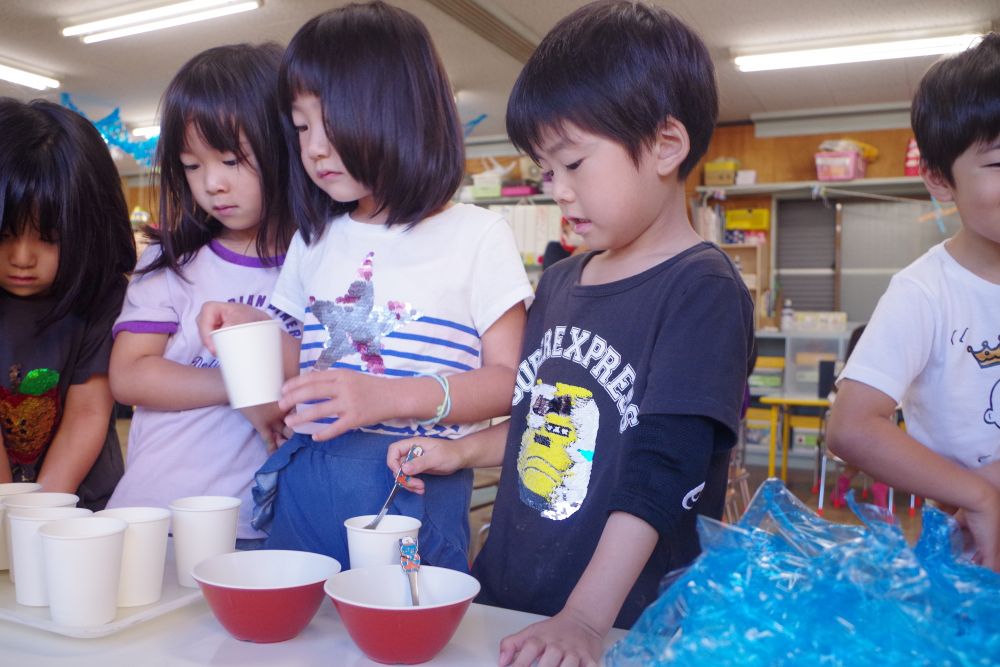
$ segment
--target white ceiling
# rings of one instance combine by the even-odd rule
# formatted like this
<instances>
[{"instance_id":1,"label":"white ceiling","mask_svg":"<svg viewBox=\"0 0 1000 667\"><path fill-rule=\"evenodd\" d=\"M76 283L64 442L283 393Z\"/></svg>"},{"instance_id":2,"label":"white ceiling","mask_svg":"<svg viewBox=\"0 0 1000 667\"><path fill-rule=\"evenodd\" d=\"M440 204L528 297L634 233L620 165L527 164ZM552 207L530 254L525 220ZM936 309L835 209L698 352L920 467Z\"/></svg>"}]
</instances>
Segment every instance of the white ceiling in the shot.
<instances>
[{"instance_id":1,"label":"white ceiling","mask_svg":"<svg viewBox=\"0 0 1000 667\"><path fill-rule=\"evenodd\" d=\"M907 101L933 57L773 72L739 73L730 62L730 51L792 43L853 38L864 35L929 30L988 23L1000 19L999 0L658 0L700 32L715 60L721 94L721 121L743 121L755 113ZM334 6L346 4L343 0L267 0L260 10L176 28L89 45L60 35L61 26L71 18L138 6L127 0L3 0L0 4L0 61L56 76L81 109L95 120L120 107L122 120L133 126L154 121L160 96L176 69L193 54L215 45L247 41L274 40L284 44L307 19ZM413 13L427 24L458 93L459 113L467 121L485 112L488 116L472 136L503 134L506 97L522 63L438 7L478 3L535 43L562 17L583 3L578 0L390 0ZM25 99L42 95L36 91L0 81L0 94ZM58 101L59 92L50 91L42 96ZM137 5L163 4L164 0L148 0Z\"/></svg>"}]
</instances>

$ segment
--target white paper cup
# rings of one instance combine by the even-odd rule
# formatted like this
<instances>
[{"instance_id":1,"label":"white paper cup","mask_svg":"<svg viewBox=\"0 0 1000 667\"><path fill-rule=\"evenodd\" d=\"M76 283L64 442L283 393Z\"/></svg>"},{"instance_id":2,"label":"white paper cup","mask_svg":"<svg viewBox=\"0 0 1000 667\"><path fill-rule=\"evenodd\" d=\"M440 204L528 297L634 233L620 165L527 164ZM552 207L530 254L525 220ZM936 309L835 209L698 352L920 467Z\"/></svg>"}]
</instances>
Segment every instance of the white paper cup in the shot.
<instances>
[{"instance_id":1,"label":"white paper cup","mask_svg":"<svg viewBox=\"0 0 1000 667\"><path fill-rule=\"evenodd\" d=\"M171 512L165 508L147 507L123 507L98 511L94 516L124 520L128 525L125 533L117 601L118 607L133 607L155 603L161 598L169 527Z\"/></svg>"},{"instance_id":2,"label":"white paper cup","mask_svg":"<svg viewBox=\"0 0 1000 667\"><path fill-rule=\"evenodd\" d=\"M7 496L34 492L38 491L42 488L40 484L34 483L21 482L19 483L0 483L0 570L4 570L9 568L10 560L10 553L6 527L5 510L5 506L2 499Z\"/></svg>"},{"instance_id":3,"label":"white paper cup","mask_svg":"<svg viewBox=\"0 0 1000 667\"><path fill-rule=\"evenodd\" d=\"M120 519L104 517L87 517L57 520L47 523L38 530L42 543L46 585L48 590L50 613L53 621L67 627L85 627L105 624L114 620L116 614L120 568L125 534L128 524Z\"/></svg>"},{"instance_id":4,"label":"white paper cup","mask_svg":"<svg viewBox=\"0 0 1000 667\"><path fill-rule=\"evenodd\" d=\"M373 519L376 515L365 515L346 520L344 524L347 531L350 569L379 566L399 563L399 540L404 537L410 537L416 540L421 526L420 520L412 517L400 515L386 515L374 530L362 528Z\"/></svg>"},{"instance_id":5,"label":"white paper cup","mask_svg":"<svg viewBox=\"0 0 1000 667\"><path fill-rule=\"evenodd\" d=\"M41 540L38 533L41 527L52 521L73 518L89 517L92 513L90 509L67 507L35 507L37 508L8 509L8 518L10 522L9 536L12 550L12 570L16 567L18 576L15 586L15 598L17 603L26 606L45 606L49 604L46 582Z\"/></svg>"},{"instance_id":6,"label":"white paper cup","mask_svg":"<svg viewBox=\"0 0 1000 667\"><path fill-rule=\"evenodd\" d=\"M231 407L240 408L261 404L275 402L280 399L283 379L281 336L281 324L275 320L266 320L237 325L216 330L211 334L215 345Z\"/></svg>"},{"instance_id":7,"label":"white paper cup","mask_svg":"<svg viewBox=\"0 0 1000 667\"><path fill-rule=\"evenodd\" d=\"M191 575L192 568L206 558L219 554L235 551L236 534L240 499L226 496L193 496L175 500L169 506L172 516L172 529L178 580L181 586L197 588L197 583Z\"/></svg>"},{"instance_id":8,"label":"white paper cup","mask_svg":"<svg viewBox=\"0 0 1000 667\"><path fill-rule=\"evenodd\" d=\"M74 494L54 492L43 492L38 490L27 494L17 494L13 496L3 497L2 502L5 510L46 507L74 507L80 498ZM5 530L8 536L8 544L9 576L11 583L15 582L15 567L12 555L13 551L10 544L10 520L4 516Z\"/></svg>"}]
</instances>

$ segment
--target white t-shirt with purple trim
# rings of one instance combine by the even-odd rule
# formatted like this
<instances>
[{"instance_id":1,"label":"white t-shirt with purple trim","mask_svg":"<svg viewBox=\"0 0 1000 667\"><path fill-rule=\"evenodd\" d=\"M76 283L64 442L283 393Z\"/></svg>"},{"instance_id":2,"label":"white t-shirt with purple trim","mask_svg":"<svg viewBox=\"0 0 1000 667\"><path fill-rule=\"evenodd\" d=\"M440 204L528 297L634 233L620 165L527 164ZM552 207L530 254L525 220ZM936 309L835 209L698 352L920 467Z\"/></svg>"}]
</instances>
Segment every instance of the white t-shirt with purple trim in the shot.
<instances>
[{"instance_id":1,"label":"white t-shirt with purple trim","mask_svg":"<svg viewBox=\"0 0 1000 667\"><path fill-rule=\"evenodd\" d=\"M237 537L250 538L265 536L250 527L249 520L252 507L250 492L254 474L268 456L263 442L243 415L226 405L167 412L137 406L131 423L126 460L126 470L107 507L144 506L166 507L174 499L194 495L222 495L242 498ZM266 266L260 259L237 254L213 240L182 267L183 277L165 269L134 276L126 293L125 303L112 331L115 336L121 332L168 334L164 358L187 366L218 367L218 361L202 344L195 321L204 301L242 302L266 310L280 267ZM143 252L138 266L147 266L159 253L159 246L152 245ZM298 323L287 320L286 329L293 335L299 335Z\"/></svg>"},{"instance_id":2,"label":"white t-shirt with purple trim","mask_svg":"<svg viewBox=\"0 0 1000 667\"><path fill-rule=\"evenodd\" d=\"M425 219L411 229L358 222L345 214L330 221L321 236L308 246L298 233L294 236L272 298L272 306L303 323L299 373L326 368L352 369L393 378L435 373L447 375L482 367L482 336L502 314L521 301L529 302L533 294L509 223L497 213L466 204L456 204L438 214ZM427 429L410 420L390 420L361 430L403 437L421 435L454 438L482 428L483 424L440 425ZM312 434L334 419L326 418L295 427L299 433Z\"/></svg>"}]
</instances>

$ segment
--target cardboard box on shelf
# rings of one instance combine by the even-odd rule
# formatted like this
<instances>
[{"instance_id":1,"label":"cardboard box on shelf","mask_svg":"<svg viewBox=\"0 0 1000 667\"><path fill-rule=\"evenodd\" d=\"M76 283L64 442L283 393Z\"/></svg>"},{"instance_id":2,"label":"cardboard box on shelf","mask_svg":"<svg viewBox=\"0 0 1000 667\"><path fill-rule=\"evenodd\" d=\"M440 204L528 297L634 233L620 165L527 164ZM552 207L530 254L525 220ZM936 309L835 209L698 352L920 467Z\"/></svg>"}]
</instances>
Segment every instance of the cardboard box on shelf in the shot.
<instances>
[{"instance_id":1,"label":"cardboard box on shelf","mask_svg":"<svg viewBox=\"0 0 1000 667\"><path fill-rule=\"evenodd\" d=\"M739 167L739 162L732 159L718 159L704 163L704 185L708 186L715 185L733 185L736 181L736 173Z\"/></svg>"},{"instance_id":2,"label":"cardboard box on shelf","mask_svg":"<svg viewBox=\"0 0 1000 667\"><path fill-rule=\"evenodd\" d=\"M829 151L815 153L815 161L818 181L830 181L853 180L865 177L866 163L861 153L856 151Z\"/></svg>"},{"instance_id":3,"label":"cardboard box on shelf","mask_svg":"<svg viewBox=\"0 0 1000 667\"><path fill-rule=\"evenodd\" d=\"M725 229L730 230L738 229L745 230L765 230L769 229L770 210L763 208L741 209L727 209L725 216Z\"/></svg>"},{"instance_id":4,"label":"cardboard box on shelf","mask_svg":"<svg viewBox=\"0 0 1000 667\"><path fill-rule=\"evenodd\" d=\"M473 195L475 199L480 199L497 198L501 196L501 174L494 172L485 172L473 175Z\"/></svg>"}]
</instances>

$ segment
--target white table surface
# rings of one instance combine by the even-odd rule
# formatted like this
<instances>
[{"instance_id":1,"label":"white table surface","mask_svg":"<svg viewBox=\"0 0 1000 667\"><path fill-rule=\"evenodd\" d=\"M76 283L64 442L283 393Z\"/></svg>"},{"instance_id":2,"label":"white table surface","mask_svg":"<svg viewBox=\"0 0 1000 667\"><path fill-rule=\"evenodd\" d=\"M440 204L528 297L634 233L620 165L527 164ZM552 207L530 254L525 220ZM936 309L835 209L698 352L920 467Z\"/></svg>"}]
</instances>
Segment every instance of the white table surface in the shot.
<instances>
[{"instance_id":1,"label":"white table surface","mask_svg":"<svg viewBox=\"0 0 1000 667\"><path fill-rule=\"evenodd\" d=\"M145 667L207 665L242 667L295 667L299 666L350 667L379 665L364 656L349 637L331 601L326 597L317 615L299 636L289 641L270 644L257 644L235 640L218 623L203 600L106 637L89 639L72 638L10 622L0 621L0 664L33 667L80 665L99 667ZM425 664L446 667L496 666L500 639L543 617L473 603L450 642L436 658ZM612 630L606 642L606 648L625 635L624 630Z\"/></svg>"}]
</instances>

